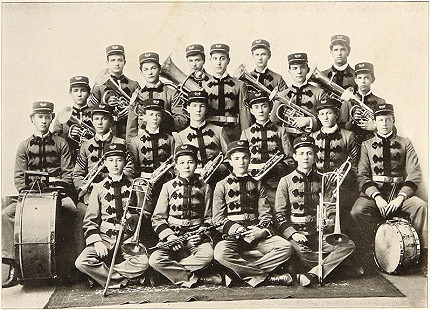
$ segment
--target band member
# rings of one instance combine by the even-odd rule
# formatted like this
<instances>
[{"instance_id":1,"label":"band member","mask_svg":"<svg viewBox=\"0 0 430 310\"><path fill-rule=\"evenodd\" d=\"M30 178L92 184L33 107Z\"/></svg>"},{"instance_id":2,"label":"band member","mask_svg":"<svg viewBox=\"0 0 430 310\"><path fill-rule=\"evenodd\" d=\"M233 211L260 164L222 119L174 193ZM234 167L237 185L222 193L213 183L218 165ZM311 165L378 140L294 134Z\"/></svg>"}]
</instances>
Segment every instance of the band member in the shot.
<instances>
[{"instance_id":1,"label":"band member","mask_svg":"<svg viewBox=\"0 0 430 310\"><path fill-rule=\"evenodd\" d=\"M33 111L30 118L34 126L34 132L32 136L21 142L17 149L14 172L15 186L19 193L27 188L25 178L25 171L43 171L49 173L49 182L60 184L68 190L72 189L72 165L69 147L66 141L62 138L49 132L50 125L55 115L53 111L54 107L54 103L43 101L33 102ZM2 286L4 288L13 286L17 284L17 276L19 271L19 267L14 254L14 230L16 202L2 209L2 263L10 265L9 276ZM62 207L72 212L76 212L76 206L72 199L68 196L60 194Z\"/></svg>"},{"instance_id":2,"label":"band member","mask_svg":"<svg viewBox=\"0 0 430 310\"><path fill-rule=\"evenodd\" d=\"M126 132L127 117L125 107L121 108L120 103L122 101L128 101L134 91L139 88L138 82L127 78L123 73L124 67L126 63L124 47L120 45L111 45L106 48L106 52L108 69L107 73L102 76L100 81L95 81L95 84L92 90L92 95L90 101L91 105L94 105L98 103L105 103L116 107L115 120L113 128L113 133L118 137L125 138ZM108 90L112 90L117 93L115 96L105 96L105 94ZM123 91L126 95L121 94ZM123 113L119 114L122 109ZM126 103L122 105L127 105Z\"/></svg>"},{"instance_id":3,"label":"band member","mask_svg":"<svg viewBox=\"0 0 430 310\"><path fill-rule=\"evenodd\" d=\"M318 127L316 118L317 114L316 107L324 96L323 90L315 86L309 84L306 77L310 70L308 66L308 59L306 53L296 53L288 55L289 73L292 79L292 85L287 89L279 93L279 96L286 98L296 105L305 109L315 116L314 118L307 116L294 117L292 124L293 128L287 127L288 132L292 134L292 139L293 139L302 133L296 128L305 129L308 131L316 131ZM281 102L275 100L271 115L271 120L276 124L283 125L277 116L276 112Z\"/></svg>"},{"instance_id":4,"label":"band member","mask_svg":"<svg viewBox=\"0 0 430 310\"><path fill-rule=\"evenodd\" d=\"M79 224L76 233L78 240L78 247L79 253L85 247L82 228L82 223L89 200L93 185L99 182L105 178L107 174L106 168L103 168L103 162L102 158L104 154L104 147L109 144L114 143L126 143L124 140L113 135L111 128L113 121L113 108L109 105L101 103L96 105L92 109L92 122L94 125L96 133L94 137L84 142L81 147L73 172L73 182L78 195L78 210L77 217ZM133 177L135 172L131 158L127 158L126 165L124 172L128 177ZM93 173L95 174L91 184L88 180Z\"/></svg>"},{"instance_id":5,"label":"band member","mask_svg":"<svg viewBox=\"0 0 430 310\"><path fill-rule=\"evenodd\" d=\"M347 59L350 54L351 50L350 43L350 38L345 35L335 35L331 37L330 44L330 53L333 58L333 65L329 68L323 71L322 73L332 80L336 84L345 89L351 87L354 89L356 88L356 84L354 78L355 72L350 66Z\"/></svg>"},{"instance_id":6,"label":"band member","mask_svg":"<svg viewBox=\"0 0 430 310\"><path fill-rule=\"evenodd\" d=\"M87 125L93 128L91 120L91 109L88 105L87 100L90 94L90 87L88 78L84 76L73 76L70 80L69 94L73 101L72 110L72 116ZM54 120L51 132L56 133L62 137L65 138L69 145L73 164L75 165L81 143L88 139L93 134L85 131L87 130L80 126L76 126L70 127L74 124L70 121L66 123L62 124L57 120L58 116Z\"/></svg>"},{"instance_id":7,"label":"band member","mask_svg":"<svg viewBox=\"0 0 430 310\"><path fill-rule=\"evenodd\" d=\"M152 173L174 153L174 140L172 136L166 133L160 133L160 126L165 115L164 108L164 101L161 99L146 99L142 104L145 127L138 136L132 138L129 144L129 150L133 159L135 170L141 177L150 178ZM166 173L161 179L151 186L150 196L145 205L143 211L145 215L142 221L142 239L148 247L157 244L158 238L152 227L151 220L162 186L172 178L172 174ZM137 193L139 207L143 202L143 194Z\"/></svg>"},{"instance_id":8,"label":"band member","mask_svg":"<svg viewBox=\"0 0 430 310\"><path fill-rule=\"evenodd\" d=\"M415 150L410 140L400 136L393 132L395 119L393 105L387 104L375 104L374 109L377 132L375 136L362 143L361 148L361 154L358 166L358 182L362 193L351 210L351 214L361 232L359 250L366 251L373 240L373 230L376 224L385 218L390 219L395 216L406 217L410 219L412 225L416 230L420 238L422 248L427 249L428 245L427 212L427 203L414 195L414 194L422 179L421 170Z\"/></svg>"},{"instance_id":9,"label":"band member","mask_svg":"<svg viewBox=\"0 0 430 310\"><path fill-rule=\"evenodd\" d=\"M276 87L278 87L278 91L282 91L286 89L287 85L281 75L273 71L268 68L268 62L271 57L271 52L270 43L263 39L253 40L251 47L252 56L255 62L255 69L249 73L255 78L262 84L272 91ZM246 85L248 86L248 91L253 90L250 85Z\"/></svg>"},{"instance_id":10,"label":"band member","mask_svg":"<svg viewBox=\"0 0 430 310\"><path fill-rule=\"evenodd\" d=\"M319 203L319 194L321 191L321 178L313 168L315 156L315 147L314 138L307 136L303 136L295 139L293 143L294 151L293 157L297 162L297 169L281 179L276 194L275 210L278 227L284 238L290 241L298 256L305 265L311 268L308 272L297 276L300 285L304 286L308 286L317 281L319 275L324 278L354 251L355 246L352 240L347 242L331 245L326 242L324 237L322 249L323 253L327 254L323 261L322 271L322 275L319 274L318 268L318 236L316 224L317 212L316 208Z\"/></svg>"},{"instance_id":11,"label":"band member","mask_svg":"<svg viewBox=\"0 0 430 310\"><path fill-rule=\"evenodd\" d=\"M190 117L190 126L175 135L175 145L178 146L185 144L189 144L195 146L197 149L197 154L198 162L203 167L210 161L211 161L221 153L225 154L227 150L228 138L224 127L215 125L206 120L206 116L208 108L208 94L204 91L190 91L188 95L188 100L185 106L185 108ZM217 182L229 174L227 167L222 163L211 178L209 183L214 187Z\"/></svg>"},{"instance_id":12,"label":"band member","mask_svg":"<svg viewBox=\"0 0 430 310\"><path fill-rule=\"evenodd\" d=\"M251 117L248 110L245 105L247 98L247 91L245 83L230 76L226 70L230 61L229 55L230 49L228 45L224 44L213 44L210 49L211 61L215 75L211 77L208 82L203 83L203 87L208 93L209 103L208 118L213 124L221 126L225 128L228 137L231 142L239 139L241 131L247 128L251 125Z\"/></svg>"},{"instance_id":13,"label":"band member","mask_svg":"<svg viewBox=\"0 0 430 310\"><path fill-rule=\"evenodd\" d=\"M377 96L372 93L371 86L375 80L374 69L373 64L366 62L362 62L355 65L355 81L357 85L357 90L356 94L367 107L374 109L379 104L384 104L385 100ZM362 115L357 111L354 116L354 119L359 119L358 123L351 119L347 122L345 127L356 134L357 143L361 144L364 141L373 136L376 130L375 122L369 118L362 117Z\"/></svg>"},{"instance_id":14,"label":"band member","mask_svg":"<svg viewBox=\"0 0 430 310\"><path fill-rule=\"evenodd\" d=\"M164 103L164 110L169 113L166 116L160 129L163 132L171 133L173 131L179 131L183 129L187 126L187 119L184 113L182 105L180 100L174 100L176 90L173 89L167 86L159 80L161 66L159 62L159 54L152 52L147 52L139 55L140 70L147 84L141 89L135 92L132 97L131 100L127 124L127 144L134 137L138 135L140 130L144 127L144 124L140 124L136 113L136 105L140 105L147 99L162 99Z\"/></svg>"},{"instance_id":15,"label":"band member","mask_svg":"<svg viewBox=\"0 0 430 310\"><path fill-rule=\"evenodd\" d=\"M242 132L241 140L247 140L249 144L250 158L250 167L255 166L257 171L263 168L266 163L279 151L279 155L284 155L284 159L271 169L262 180L264 186L271 206L274 205L276 189L278 185L280 178L294 169L294 162L292 158L292 149L288 133L285 127L279 127L270 120L271 109L273 104L266 95L261 92L250 93L249 103L251 114L255 117L256 121L253 125Z\"/></svg>"},{"instance_id":16,"label":"band member","mask_svg":"<svg viewBox=\"0 0 430 310\"><path fill-rule=\"evenodd\" d=\"M109 271L109 265L108 258L113 251L115 245L124 211L124 207L127 203L128 198L132 189L132 182L123 172L126 162L126 147L124 143L112 143L104 147L104 162L108 171L108 176L99 183L95 184L91 194L89 204L85 214L84 223L84 229L86 242L86 246L75 262L76 267L83 273L89 276L102 286L105 286ZM144 273L148 267L148 258L146 254L132 254L121 251L117 256L113 270L112 278L112 287L120 287L126 284L129 279L138 277ZM134 226L130 224L126 226L124 239L132 236L131 226ZM132 197L128 203L129 206L135 207L136 199ZM127 217L131 223L133 218L130 210L125 211L130 213Z\"/></svg>"},{"instance_id":17,"label":"band member","mask_svg":"<svg viewBox=\"0 0 430 310\"><path fill-rule=\"evenodd\" d=\"M199 44L194 44L186 47L186 57L187 63L190 69L190 75L191 79L195 82L202 88L203 82L207 82L211 76L206 71L203 67L205 63L205 58L204 47Z\"/></svg>"},{"instance_id":18,"label":"band member","mask_svg":"<svg viewBox=\"0 0 430 310\"><path fill-rule=\"evenodd\" d=\"M271 227L272 217L270 213L270 206L267 201L267 197L261 183L254 180L248 173L248 167L250 159L249 146L248 141L241 140L229 143L227 155L233 170L231 174L217 184L214 192L213 207L213 224L221 225L218 229L226 237L216 245L214 252L214 258L222 265L233 271L238 277L254 287L265 281L274 284L290 285L293 281L290 274L274 276L270 274L276 267L288 260L291 254L291 244L279 236L275 236ZM262 254L256 261L246 257L243 253L250 250L256 250ZM226 280L227 287L231 282Z\"/></svg>"},{"instance_id":19,"label":"band member","mask_svg":"<svg viewBox=\"0 0 430 310\"><path fill-rule=\"evenodd\" d=\"M186 234L193 234L188 240L174 244L171 248L159 249L151 254L149 262L154 269L164 275L174 284L189 288L196 285L199 280L204 283L211 283L211 280L218 280L213 284L221 284L221 277L209 277L197 272L210 264L213 259L213 248L208 235L198 233L199 228L203 226L210 226L212 219L212 192L209 186L199 179L198 175L194 173L197 165L197 151L195 146L185 144L176 148L175 156L176 168L179 174L176 178L164 184L152 218L153 227L162 242L173 242Z\"/></svg>"}]
</instances>

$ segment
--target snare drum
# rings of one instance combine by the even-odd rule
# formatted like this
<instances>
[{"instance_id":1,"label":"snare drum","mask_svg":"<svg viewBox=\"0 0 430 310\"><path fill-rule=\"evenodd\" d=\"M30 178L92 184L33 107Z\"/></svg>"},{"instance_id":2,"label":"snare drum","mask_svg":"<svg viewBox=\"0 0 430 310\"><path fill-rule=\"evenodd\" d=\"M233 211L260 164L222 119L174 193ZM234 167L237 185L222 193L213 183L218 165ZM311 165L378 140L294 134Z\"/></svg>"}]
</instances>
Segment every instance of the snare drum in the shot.
<instances>
[{"instance_id":1,"label":"snare drum","mask_svg":"<svg viewBox=\"0 0 430 310\"><path fill-rule=\"evenodd\" d=\"M388 220L377 228L375 239L374 259L378 267L382 270L390 274L398 271L400 267L407 267L418 263L420 252L420 242L416 231L407 220L399 218L395 218L392 220Z\"/></svg>"}]
</instances>

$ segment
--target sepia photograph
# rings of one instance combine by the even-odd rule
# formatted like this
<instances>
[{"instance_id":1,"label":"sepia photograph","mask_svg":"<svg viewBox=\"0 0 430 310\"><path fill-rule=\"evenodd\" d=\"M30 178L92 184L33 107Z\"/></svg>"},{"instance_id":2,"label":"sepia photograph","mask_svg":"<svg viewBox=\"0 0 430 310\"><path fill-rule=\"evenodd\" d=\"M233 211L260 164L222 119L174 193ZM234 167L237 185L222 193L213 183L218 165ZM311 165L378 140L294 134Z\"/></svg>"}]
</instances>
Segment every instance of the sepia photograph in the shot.
<instances>
[{"instance_id":1,"label":"sepia photograph","mask_svg":"<svg viewBox=\"0 0 430 310\"><path fill-rule=\"evenodd\" d=\"M2 286L0 304L1 309L40 309L87 308L103 309L188 308L428 308L429 60L429 2L398 1L183 1L1 1L1 114Z\"/></svg>"}]
</instances>

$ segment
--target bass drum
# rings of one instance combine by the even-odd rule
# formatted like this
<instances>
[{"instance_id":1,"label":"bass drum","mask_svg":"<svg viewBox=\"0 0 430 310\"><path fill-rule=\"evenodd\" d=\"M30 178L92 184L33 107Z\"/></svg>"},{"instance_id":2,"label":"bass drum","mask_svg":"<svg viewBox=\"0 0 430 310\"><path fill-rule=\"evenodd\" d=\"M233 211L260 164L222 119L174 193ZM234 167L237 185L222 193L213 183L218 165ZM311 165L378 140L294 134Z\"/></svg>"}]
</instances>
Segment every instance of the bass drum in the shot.
<instances>
[{"instance_id":1,"label":"bass drum","mask_svg":"<svg viewBox=\"0 0 430 310\"><path fill-rule=\"evenodd\" d=\"M385 223L381 224L377 229L375 237L375 245L374 258L377 265L381 270L390 274L417 263L420 255L420 242L416 231L407 220L399 218L394 218L393 220L389 220Z\"/></svg>"}]
</instances>

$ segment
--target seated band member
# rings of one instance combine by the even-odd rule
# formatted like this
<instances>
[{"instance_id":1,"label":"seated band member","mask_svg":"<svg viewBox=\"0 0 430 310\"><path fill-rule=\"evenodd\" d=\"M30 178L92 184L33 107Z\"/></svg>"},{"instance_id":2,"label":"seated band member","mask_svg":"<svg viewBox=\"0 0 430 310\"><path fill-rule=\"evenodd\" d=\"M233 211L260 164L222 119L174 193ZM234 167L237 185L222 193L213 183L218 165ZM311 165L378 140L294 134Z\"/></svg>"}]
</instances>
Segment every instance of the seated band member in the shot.
<instances>
[{"instance_id":1,"label":"seated band member","mask_svg":"<svg viewBox=\"0 0 430 310\"><path fill-rule=\"evenodd\" d=\"M203 87L208 93L209 105L208 116L208 120L214 124L224 127L230 141L234 141L239 139L242 130L248 128L251 124L251 117L247 108L246 110L245 102L247 99L247 91L245 83L237 79L232 77L228 74L227 69L230 59L229 55L230 49L228 45L224 44L212 44L210 50L210 59L214 70L214 74L208 81L203 83Z\"/></svg>"},{"instance_id":2,"label":"seated band member","mask_svg":"<svg viewBox=\"0 0 430 310\"><path fill-rule=\"evenodd\" d=\"M312 268L306 273L302 274L298 274L298 280L301 286L308 286L317 281L319 275L318 266L318 234L316 225L317 209L319 202L319 194L321 190L321 177L313 168L315 156L315 145L313 137L303 136L295 139L293 143L294 151L293 157L297 162L297 169L280 180L276 194L275 209L276 214L275 217L280 231L285 239L290 241L300 259L306 266ZM322 252L327 255L323 260L322 277L324 278L346 258L353 252L355 247L354 243L350 239L348 242L331 245L326 242L324 237Z\"/></svg>"},{"instance_id":3,"label":"seated band member","mask_svg":"<svg viewBox=\"0 0 430 310\"><path fill-rule=\"evenodd\" d=\"M16 154L14 173L14 178L15 186L18 192L28 189L25 182L25 171L39 171L48 172L50 182L59 182L66 187L65 189L70 191L73 187L72 182L72 165L70 151L66 140L49 132L49 128L54 116L54 103L43 101L33 102L33 111L30 118L34 126L34 134L19 144ZM19 270L18 262L16 261L14 247L14 231L16 203L13 203L2 210L2 263L10 265L10 269L8 278L2 285L3 288L10 287L17 284L17 277ZM76 212L76 206L72 199L68 196L61 195L61 206L72 212Z\"/></svg>"},{"instance_id":4,"label":"seated band member","mask_svg":"<svg viewBox=\"0 0 430 310\"><path fill-rule=\"evenodd\" d=\"M169 113L166 116L160 129L162 131L170 134L174 131L179 131L187 126L187 119L182 108L181 100L175 100L176 90L169 87L159 80L161 67L159 60L159 55L154 52L147 52L140 55L139 58L140 71L146 82L145 86L139 90L133 93L131 100L130 105L127 123L127 143L129 143L132 138L138 135L145 125L139 122L138 116L135 112L137 105L142 105L145 100L150 99L161 99L164 103L164 110Z\"/></svg>"},{"instance_id":5,"label":"seated band member","mask_svg":"<svg viewBox=\"0 0 430 310\"><path fill-rule=\"evenodd\" d=\"M70 79L69 94L73 101L72 110L72 116L79 120L93 129L91 118L91 109L88 104L87 100L90 94L90 87L88 78L84 76L76 76L71 78ZM51 133L58 133L61 137L65 138L69 145L73 166L76 162L77 156L78 156L80 147L83 142L91 137L92 133L83 134L85 129L80 126L74 126L70 132L70 129L73 123L70 121L64 124L59 123L56 117L53 122Z\"/></svg>"},{"instance_id":6,"label":"seated band member","mask_svg":"<svg viewBox=\"0 0 430 310\"><path fill-rule=\"evenodd\" d=\"M204 47L199 44L194 44L187 46L185 51L186 53L186 57L187 63L190 69L191 79L195 82L202 88L203 83L208 81L211 76L206 71L203 67L205 63L205 56Z\"/></svg>"},{"instance_id":7,"label":"seated band member","mask_svg":"<svg viewBox=\"0 0 430 310\"><path fill-rule=\"evenodd\" d=\"M213 224L222 226L216 228L224 235L224 239L217 244L214 251L214 257L217 262L231 270L241 279L253 287L265 281L274 284L290 285L292 281L290 273L276 276L270 275L277 267L288 260L292 252L290 243L286 240L279 236L275 236L271 227L272 217L269 203L267 201L267 197L261 183L254 180L248 173L248 167L250 159L249 146L247 141L240 140L229 143L227 155L230 163L233 168L233 172L217 184L214 192L213 205ZM255 260L243 255L245 251L256 250L262 255ZM231 282L226 279L227 287Z\"/></svg>"},{"instance_id":8,"label":"seated band member","mask_svg":"<svg viewBox=\"0 0 430 310\"><path fill-rule=\"evenodd\" d=\"M126 147L124 143L113 143L105 146L104 151L104 162L108 171L108 175L100 182L94 185L90 198L83 223L86 242L86 246L75 262L76 266L82 273L86 274L102 286L105 286L107 279L112 258L110 254L112 253L116 243L123 215L125 205L127 204L132 207L136 207L136 197L130 194L132 187L132 181L124 175L123 171L126 163ZM119 251L116 259L111 279L112 287L120 287L128 282L128 280L142 275L148 267L148 258L146 254L132 254ZM127 224L124 230L124 240L132 236L131 224ZM130 213L127 217L129 222L132 222L133 216L129 210L125 211ZM127 202L129 196L131 197L129 202Z\"/></svg>"},{"instance_id":9,"label":"seated band member","mask_svg":"<svg viewBox=\"0 0 430 310\"><path fill-rule=\"evenodd\" d=\"M368 250L374 239L373 230L378 222L385 218L389 219L396 216L409 218L412 225L416 230L419 236L422 249L427 249L428 245L427 210L427 203L413 194L423 179L417 155L411 141L407 138L399 136L393 132L395 118L393 106L388 104L377 104L374 108L377 132L375 136L367 140L361 144L361 154L358 166L358 181L361 193L350 212L361 234L358 250L364 251Z\"/></svg>"},{"instance_id":10,"label":"seated band member","mask_svg":"<svg viewBox=\"0 0 430 310\"><path fill-rule=\"evenodd\" d=\"M184 144L176 148L175 155L176 168L179 174L176 178L163 185L152 219L153 227L162 242L173 242L188 233L196 233L187 240L176 244L171 247L157 250L151 254L149 262L154 269L164 275L174 284L189 288L195 286L199 280L204 283L208 283L207 278L200 271L211 263L213 259L213 248L210 237L205 234L198 234L199 227L210 226L212 219L212 192L209 186L199 179L198 175L194 173L197 163L197 149L191 145ZM219 275L217 284L221 284L221 279Z\"/></svg>"},{"instance_id":11,"label":"seated band member","mask_svg":"<svg viewBox=\"0 0 430 310\"><path fill-rule=\"evenodd\" d=\"M133 92L139 88L138 82L130 79L125 76L123 72L126 63L124 46L119 45L111 45L106 48L107 63L108 67L108 72L102 76L100 81L95 80L95 84L92 90L90 101L91 106L101 103L105 103L114 106L118 105L120 97L126 98L125 96L121 96L120 91L124 92L129 97L131 97ZM126 132L127 116L123 114L123 117L116 119L113 125L113 132L115 136L122 138L126 138ZM112 90L118 93L116 96L110 96L106 98L105 102L103 102L104 96L108 90Z\"/></svg>"},{"instance_id":12,"label":"seated band member","mask_svg":"<svg viewBox=\"0 0 430 310\"><path fill-rule=\"evenodd\" d=\"M257 39L252 42L251 49L252 56L254 60L255 64L255 69L249 73L271 91L276 87L278 87L278 91L282 91L286 89L287 85L281 75L273 71L268 68L268 62L271 57L271 50L270 43L263 39ZM249 84L248 86L248 91L253 90Z\"/></svg>"}]
</instances>

